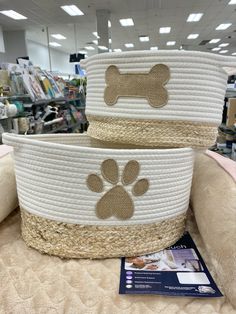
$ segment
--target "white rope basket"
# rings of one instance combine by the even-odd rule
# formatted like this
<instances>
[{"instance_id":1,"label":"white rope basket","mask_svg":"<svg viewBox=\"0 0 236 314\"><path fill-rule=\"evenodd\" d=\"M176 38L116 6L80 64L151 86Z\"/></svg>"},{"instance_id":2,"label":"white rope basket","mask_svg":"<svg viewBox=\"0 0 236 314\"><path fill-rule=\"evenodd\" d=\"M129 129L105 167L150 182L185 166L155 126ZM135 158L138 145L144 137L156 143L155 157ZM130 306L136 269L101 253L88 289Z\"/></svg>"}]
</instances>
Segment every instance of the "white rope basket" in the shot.
<instances>
[{"instance_id":1,"label":"white rope basket","mask_svg":"<svg viewBox=\"0 0 236 314\"><path fill-rule=\"evenodd\" d=\"M166 146L170 147L197 146L203 147L213 144L216 136L216 128L221 122L223 104L225 93L228 73L232 73L232 66L236 70L236 58L208 53L192 51L162 50L164 51L138 51L115 53L105 53L92 56L82 62L87 72L88 82L86 108L86 113L90 122L89 135L102 140L152 146ZM159 89L149 72L154 66L164 65L168 73L164 75L162 69L157 70L155 81L159 79L162 85ZM114 98L113 102L106 96L108 91ZM130 86L130 94L125 85ZM150 98L154 99L152 104Z\"/></svg>"},{"instance_id":2,"label":"white rope basket","mask_svg":"<svg viewBox=\"0 0 236 314\"><path fill-rule=\"evenodd\" d=\"M118 145L108 145L92 139L85 135L72 134L23 136L11 134L3 134L3 142L14 147L15 168L18 194L23 220L22 228L23 236L27 244L43 252L66 257L84 257L95 258L139 254L158 250L174 243L183 234L185 214L189 204L189 196L192 178L193 154L191 148L173 149L138 149L128 148L120 149Z\"/></svg>"}]
</instances>

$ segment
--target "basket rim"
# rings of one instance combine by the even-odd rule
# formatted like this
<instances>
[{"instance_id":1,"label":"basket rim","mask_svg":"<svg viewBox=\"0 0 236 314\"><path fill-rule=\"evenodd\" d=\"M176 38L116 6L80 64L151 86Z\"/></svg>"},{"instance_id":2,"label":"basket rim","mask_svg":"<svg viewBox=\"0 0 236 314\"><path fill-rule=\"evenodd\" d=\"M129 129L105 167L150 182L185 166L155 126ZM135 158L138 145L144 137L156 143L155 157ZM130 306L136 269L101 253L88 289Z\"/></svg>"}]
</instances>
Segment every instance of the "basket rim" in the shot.
<instances>
[{"instance_id":1,"label":"basket rim","mask_svg":"<svg viewBox=\"0 0 236 314\"><path fill-rule=\"evenodd\" d=\"M234 63L234 68L236 65L236 57L228 56L224 56L214 53L210 52L183 50L179 50L175 49L177 50L159 50L155 51L149 50L124 51L120 52L106 52L101 54L97 54L83 60L82 60L81 64L82 66L86 66L91 62L89 61L100 60L113 59L118 58L135 57L152 56L179 57L193 57L206 58L208 59L219 63L219 66L226 66L228 65L223 63L232 62Z\"/></svg>"},{"instance_id":2,"label":"basket rim","mask_svg":"<svg viewBox=\"0 0 236 314\"><path fill-rule=\"evenodd\" d=\"M172 155L176 153L193 153L193 149L191 147L175 148L138 148L140 147L134 148L126 148L128 149L121 148L117 148L111 149L113 148L92 147L80 146L68 144L55 143L48 141L42 141L39 139L51 139L60 137L63 138L69 137L74 138L80 138L85 137L83 138L91 139L91 137L86 134L62 134L58 135L52 134L23 135L11 133L3 133L2 135L3 143L7 145L12 146L15 148L20 148L22 144L27 144L35 146L40 146L46 148L52 148L69 151L69 150L78 151L88 151L95 152L97 151L107 153L111 153L115 152L121 154L130 152L140 154L144 153L147 154L147 159L149 154L155 155L167 153Z\"/></svg>"}]
</instances>

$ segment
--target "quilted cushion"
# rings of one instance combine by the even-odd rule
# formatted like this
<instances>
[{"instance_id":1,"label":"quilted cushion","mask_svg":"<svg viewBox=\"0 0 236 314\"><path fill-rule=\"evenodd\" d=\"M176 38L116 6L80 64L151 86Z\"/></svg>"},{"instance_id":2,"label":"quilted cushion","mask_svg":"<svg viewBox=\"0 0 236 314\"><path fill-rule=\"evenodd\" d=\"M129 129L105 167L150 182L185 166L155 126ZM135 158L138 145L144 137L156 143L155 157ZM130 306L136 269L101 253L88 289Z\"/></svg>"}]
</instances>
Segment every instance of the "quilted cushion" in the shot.
<instances>
[{"instance_id":1,"label":"quilted cushion","mask_svg":"<svg viewBox=\"0 0 236 314\"><path fill-rule=\"evenodd\" d=\"M232 177L213 159L203 154L199 154L196 158L193 181L191 200L199 230L207 249L210 254L211 260L218 275L219 279L223 286L225 294L227 295L233 305L236 307L236 286L235 282L236 274L236 183Z\"/></svg>"},{"instance_id":2,"label":"quilted cushion","mask_svg":"<svg viewBox=\"0 0 236 314\"><path fill-rule=\"evenodd\" d=\"M13 160L10 153L6 153L5 145L0 146L0 223L8 215L17 207L18 203L16 188L15 176L14 171Z\"/></svg>"},{"instance_id":3,"label":"quilted cushion","mask_svg":"<svg viewBox=\"0 0 236 314\"><path fill-rule=\"evenodd\" d=\"M0 313L49 314L141 314L236 314L226 297L206 299L175 297L168 297L153 295L146 296L134 295L118 295L120 267L120 259L90 260L86 259L76 260L70 259L68 260L41 254L37 251L26 246L20 235L20 221L19 213L15 211L0 225L0 293L1 297L0 308ZM214 272L208 256L198 232L192 216L188 220L188 228L214 278L218 284L217 274Z\"/></svg>"}]
</instances>

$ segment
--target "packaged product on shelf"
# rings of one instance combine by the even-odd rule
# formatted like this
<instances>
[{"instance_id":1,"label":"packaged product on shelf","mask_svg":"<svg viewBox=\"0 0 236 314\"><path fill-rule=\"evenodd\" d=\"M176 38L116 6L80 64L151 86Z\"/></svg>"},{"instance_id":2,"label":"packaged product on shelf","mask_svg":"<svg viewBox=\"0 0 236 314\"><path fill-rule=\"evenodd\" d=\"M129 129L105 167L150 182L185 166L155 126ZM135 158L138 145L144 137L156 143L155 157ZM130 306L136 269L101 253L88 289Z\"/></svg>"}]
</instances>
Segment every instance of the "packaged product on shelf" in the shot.
<instances>
[{"instance_id":1,"label":"packaged product on shelf","mask_svg":"<svg viewBox=\"0 0 236 314\"><path fill-rule=\"evenodd\" d=\"M23 69L22 74L24 85L32 100L46 99L46 97L40 85L39 80L38 82L34 75L30 73L27 69Z\"/></svg>"}]
</instances>

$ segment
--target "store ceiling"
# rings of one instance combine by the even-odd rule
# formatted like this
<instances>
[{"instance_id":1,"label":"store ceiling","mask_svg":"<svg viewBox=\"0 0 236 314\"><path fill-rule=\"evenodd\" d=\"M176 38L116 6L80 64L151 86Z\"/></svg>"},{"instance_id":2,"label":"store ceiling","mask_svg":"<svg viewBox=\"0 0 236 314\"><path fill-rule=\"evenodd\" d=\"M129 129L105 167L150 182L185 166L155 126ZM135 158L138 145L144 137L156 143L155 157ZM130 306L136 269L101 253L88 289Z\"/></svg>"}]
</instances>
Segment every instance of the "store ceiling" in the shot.
<instances>
[{"instance_id":1,"label":"store ceiling","mask_svg":"<svg viewBox=\"0 0 236 314\"><path fill-rule=\"evenodd\" d=\"M26 20L16 21L0 14L0 24L6 30L27 29L27 39L44 44L47 44L46 28L48 25L50 34L57 33L64 35L68 39L59 41L50 37L50 41L54 41L59 42L62 46L56 49L71 53L75 52L75 43L74 24L76 24L78 49L82 49L95 39L96 39L92 32L96 31L96 9L108 9L111 13L111 28L110 28L112 43L110 48L119 48L123 50L131 50L123 45L126 43L133 43L135 50L149 49L153 46L157 46L161 49L179 49L182 45L184 49L203 50L208 51L222 43L230 43L225 49L229 51L225 54L231 54L236 52L236 5L228 5L229 0L92 0L73 0L69 1L65 0L0 0L0 10L14 10L29 18ZM76 4L85 14L82 16L71 17L62 10L60 5ZM203 17L199 22L187 23L187 18L190 13L204 13ZM132 17L134 21L134 26L128 27L122 27L118 19ZM233 23L228 29L221 31L214 30L220 23ZM198 45L205 40L210 40L213 38L220 38L221 42L214 44ZM170 26L172 31L168 34L159 34L159 28L164 26ZM147 35L151 38L149 42L139 42L139 35ZM187 39L187 36L192 33L200 35L197 39ZM167 41L176 41L176 46L166 46ZM88 56L97 52L96 45L92 44L96 49L92 51L88 51Z\"/></svg>"}]
</instances>

